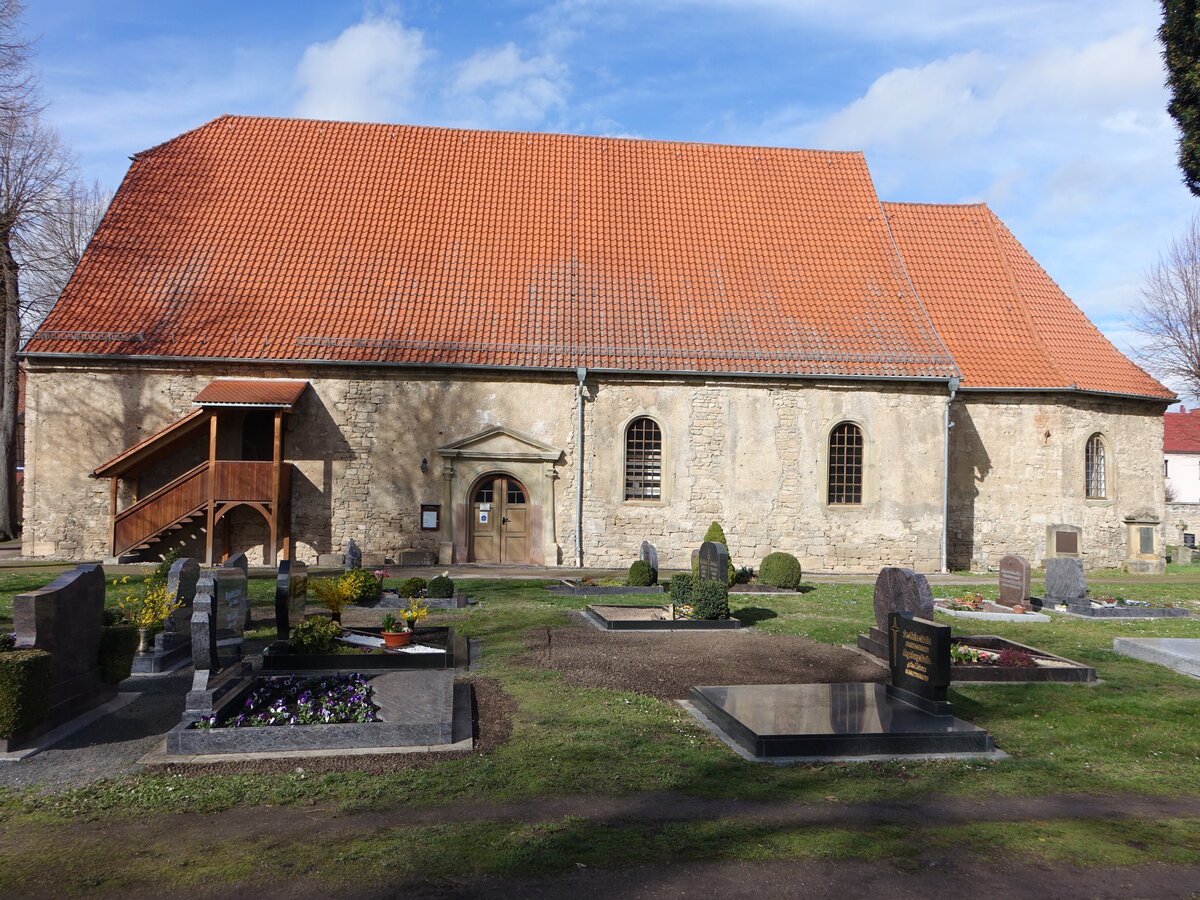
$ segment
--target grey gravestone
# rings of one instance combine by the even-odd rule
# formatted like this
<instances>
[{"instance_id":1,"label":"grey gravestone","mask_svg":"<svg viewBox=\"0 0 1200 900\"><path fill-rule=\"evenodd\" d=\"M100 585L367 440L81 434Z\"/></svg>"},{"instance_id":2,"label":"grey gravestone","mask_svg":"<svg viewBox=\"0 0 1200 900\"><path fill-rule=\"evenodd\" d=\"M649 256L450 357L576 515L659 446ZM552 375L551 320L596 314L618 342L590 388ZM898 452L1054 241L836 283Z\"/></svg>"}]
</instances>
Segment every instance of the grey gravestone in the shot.
<instances>
[{"instance_id":1,"label":"grey gravestone","mask_svg":"<svg viewBox=\"0 0 1200 900\"><path fill-rule=\"evenodd\" d=\"M275 597L275 608L278 639L285 640L289 639L290 630L303 620L307 601L307 567L303 562L291 560L282 560L279 565Z\"/></svg>"},{"instance_id":2,"label":"grey gravestone","mask_svg":"<svg viewBox=\"0 0 1200 900\"><path fill-rule=\"evenodd\" d=\"M362 552L354 540L350 539L347 545L344 556L344 567L346 571L362 567Z\"/></svg>"},{"instance_id":3,"label":"grey gravestone","mask_svg":"<svg viewBox=\"0 0 1200 900\"><path fill-rule=\"evenodd\" d=\"M701 546L699 553L698 576L701 580L728 583L729 554L724 545L718 542L706 541Z\"/></svg>"},{"instance_id":4,"label":"grey gravestone","mask_svg":"<svg viewBox=\"0 0 1200 900\"><path fill-rule=\"evenodd\" d=\"M42 724L27 732L26 736L45 731L109 699L115 690L101 681L98 659L105 595L105 577L100 565L89 564L60 575L44 588L15 596L13 600L13 621L17 649L38 649L51 653L52 663L50 709ZM16 745L22 736L14 735L10 745Z\"/></svg>"},{"instance_id":5,"label":"grey gravestone","mask_svg":"<svg viewBox=\"0 0 1200 900\"><path fill-rule=\"evenodd\" d=\"M889 658L892 686L914 694L925 701L945 701L951 677L950 642L951 628L902 612L890 613L888 622Z\"/></svg>"},{"instance_id":6,"label":"grey gravestone","mask_svg":"<svg viewBox=\"0 0 1200 900\"><path fill-rule=\"evenodd\" d=\"M197 592L194 602L190 628L191 632L193 666L198 674L201 670L214 674L220 671L221 666L217 641L216 590L215 581L212 575L207 575L199 580Z\"/></svg>"},{"instance_id":7,"label":"grey gravestone","mask_svg":"<svg viewBox=\"0 0 1200 900\"><path fill-rule=\"evenodd\" d=\"M1026 559L1018 555L1006 555L1000 560L999 571L999 604L1006 606L1026 605L1030 595L1030 565Z\"/></svg>"},{"instance_id":8,"label":"grey gravestone","mask_svg":"<svg viewBox=\"0 0 1200 900\"><path fill-rule=\"evenodd\" d=\"M240 659L248 600L246 574L241 568L222 568L204 570L198 583L194 609L199 610L203 601L206 609L210 611L210 620L223 661ZM193 658L194 668L201 668L200 663ZM192 624L194 629L196 620L194 612ZM195 652L195 643L193 639L193 652Z\"/></svg>"},{"instance_id":9,"label":"grey gravestone","mask_svg":"<svg viewBox=\"0 0 1200 900\"><path fill-rule=\"evenodd\" d=\"M317 558L317 566L324 568L339 567L343 565L344 557L342 553L326 553L324 554L319 554Z\"/></svg>"},{"instance_id":10,"label":"grey gravestone","mask_svg":"<svg viewBox=\"0 0 1200 900\"><path fill-rule=\"evenodd\" d=\"M1080 603L1086 595L1087 590L1082 561L1076 558L1061 558L1046 560L1045 600L1051 603Z\"/></svg>"},{"instance_id":11,"label":"grey gravestone","mask_svg":"<svg viewBox=\"0 0 1200 900\"><path fill-rule=\"evenodd\" d=\"M934 611L934 602L927 579L913 570L895 567L883 568L876 580L874 591L874 610L877 627L881 630L888 628L888 615L894 612L908 612L922 618L932 618Z\"/></svg>"},{"instance_id":12,"label":"grey gravestone","mask_svg":"<svg viewBox=\"0 0 1200 900\"><path fill-rule=\"evenodd\" d=\"M659 568L658 563L658 556L656 548L647 541L643 540L640 548L639 559L650 564L650 565L656 572Z\"/></svg>"},{"instance_id":13,"label":"grey gravestone","mask_svg":"<svg viewBox=\"0 0 1200 900\"><path fill-rule=\"evenodd\" d=\"M241 594L245 597L245 577L239 568L209 570L199 579L191 622L192 652L194 671L192 687L186 696L183 720L185 726L212 712L221 698L231 691L246 687L254 669L248 661L233 659L224 653L220 637L228 620L241 621L240 607L229 607L230 594L237 590L236 580L241 579Z\"/></svg>"},{"instance_id":14,"label":"grey gravestone","mask_svg":"<svg viewBox=\"0 0 1200 900\"><path fill-rule=\"evenodd\" d=\"M150 653L134 656L133 671L137 673L160 673L187 659L190 651L191 635L191 620L196 589L201 569L195 559L185 557L175 561L169 569L167 585L168 596L172 602L180 604L164 621L162 631L155 636L153 649Z\"/></svg>"},{"instance_id":15,"label":"grey gravestone","mask_svg":"<svg viewBox=\"0 0 1200 900\"><path fill-rule=\"evenodd\" d=\"M224 560L221 565L222 568L239 568L248 575L248 560L244 551L239 553Z\"/></svg>"}]
</instances>

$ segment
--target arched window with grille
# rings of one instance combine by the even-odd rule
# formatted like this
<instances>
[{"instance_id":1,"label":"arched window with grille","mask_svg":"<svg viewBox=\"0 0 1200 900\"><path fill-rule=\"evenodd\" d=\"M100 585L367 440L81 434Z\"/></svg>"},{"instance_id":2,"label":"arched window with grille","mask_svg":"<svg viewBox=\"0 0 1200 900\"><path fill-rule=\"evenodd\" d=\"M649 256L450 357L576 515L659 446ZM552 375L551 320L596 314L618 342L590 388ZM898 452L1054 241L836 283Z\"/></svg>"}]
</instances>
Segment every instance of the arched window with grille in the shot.
<instances>
[{"instance_id":1,"label":"arched window with grille","mask_svg":"<svg viewBox=\"0 0 1200 900\"><path fill-rule=\"evenodd\" d=\"M864 447L862 430L852 422L842 422L831 430L829 440L827 502L832 505L861 504L863 496L863 475Z\"/></svg>"},{"instance_id":2,"label":"arched window with grille","mask_svg":"<svg viewBox=\"0 0 1200 900\"><path fill-rule=\"evenodd\" d=\"M1105 442L1101 434L1095 433L1090 436L1087 442L1085 452L1085 495L1087 499L1107 499L1107 466Z\"/></svg>"},{"instance_id":3,"label":"arched window with grille","mask_svg":"<svg viewBox=\"0 0 1200 900\"><path fill-rule=\"evenodd\" d=\"M629 500L660 500L662 492L662 468L663 450L662 433L657 423L648 417L635 418L628 426L625 435L625 482L624 499Z\"/></svg>"}]
</instances>

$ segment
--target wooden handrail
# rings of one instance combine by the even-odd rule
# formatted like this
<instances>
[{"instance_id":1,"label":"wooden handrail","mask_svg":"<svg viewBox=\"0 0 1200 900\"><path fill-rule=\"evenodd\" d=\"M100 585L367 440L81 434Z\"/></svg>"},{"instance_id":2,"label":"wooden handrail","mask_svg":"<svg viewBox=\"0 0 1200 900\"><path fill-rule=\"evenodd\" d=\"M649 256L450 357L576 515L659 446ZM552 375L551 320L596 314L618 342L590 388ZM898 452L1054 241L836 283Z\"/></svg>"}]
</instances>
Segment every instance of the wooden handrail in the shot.
<instances>
[{"instance_id":1,"label":"wooden handrail","mask_svg":"<svg viewBox=\"0 0 1200 900\"><path fill-rule=\"evenodd\" d=\"M179 476L141 499L126 509L116 514L115 520L119 521L128 516L145 508L176 488L180 484L207 470L208 462L206 461Z\"/></svg>"},{"instance_id":2,"label":"wooden handrail","mask_svg":"<svg viewBox=\"0 0 1200 900\"><path fill-rule=\"evenodd\" d=\"M160 488L118 515L114 520L113 553L118 556L201 508L208 502L208 486L209 478L208 463L205 462Z\"/></svg>"}]
</instances>

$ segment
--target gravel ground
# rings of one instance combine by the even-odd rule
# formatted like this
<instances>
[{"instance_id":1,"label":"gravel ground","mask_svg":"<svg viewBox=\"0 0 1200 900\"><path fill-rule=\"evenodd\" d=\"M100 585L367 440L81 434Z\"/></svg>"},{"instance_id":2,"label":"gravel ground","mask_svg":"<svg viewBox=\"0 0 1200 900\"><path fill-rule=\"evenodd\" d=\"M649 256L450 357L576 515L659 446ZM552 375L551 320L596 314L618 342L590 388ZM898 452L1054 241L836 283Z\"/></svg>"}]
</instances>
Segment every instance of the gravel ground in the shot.
<instances>
[{"instance_id":1,"label":"gravel ground","mask_svg":"<svg viewBox=\"0 0 1200 900\"><path fill-rule=\"evenodd\" d=\"M520 661L535 667L560 671L569 684L641 692L667 701L686 698L690 687L707 685L862 682L885 682L888 670L859 652L835 647L800 636L755 634L744 631L647 633L643 632L605 632L588 626L541 628L526 636L527 653Z\"/></svg>"}]
</instances>

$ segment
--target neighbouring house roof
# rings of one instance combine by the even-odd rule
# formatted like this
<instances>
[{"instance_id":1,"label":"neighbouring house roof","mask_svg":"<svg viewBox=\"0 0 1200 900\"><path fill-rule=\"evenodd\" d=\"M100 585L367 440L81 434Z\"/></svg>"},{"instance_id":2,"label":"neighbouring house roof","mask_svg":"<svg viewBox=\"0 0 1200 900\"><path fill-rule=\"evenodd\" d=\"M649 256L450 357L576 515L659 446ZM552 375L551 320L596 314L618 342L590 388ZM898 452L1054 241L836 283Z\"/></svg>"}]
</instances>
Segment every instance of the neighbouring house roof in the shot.
<instances>
[{"instance_id":1,"label":"neighbouring house roof","mask_svg":"<svg viewBox=\"0 0 1200 900\"><path fill-rule=\"evenodd\" d=\"M1163 449L1165 453L1200 453L1200 409L1189 410L1182 406L1178 412L1168 412L1164 414L1164 438Z\"/></svg>"},{"instance_id":2,"label":"neighbouring house roof","mask_svg":"<svg viewBox=\"0 0 1200 900\"><path fill-rule=\"evenodd\" d=\"M883 203L891 228L917 291L937 331L962 370L964 388L1010 387L1067 388L1170 399L1175 395L1120 353L1071 301L986 205Z\"/></svg>"},{"instance_id":3,"label":"neighbouring house roof","mask_svg":"<svg viewBox=\"0 0 1200 900\"><path fill-rule=\"evenodd\" d=\"M891 230L861 154L525 133L226 116L138 155L58 305L24 349L26 353L116 357L160 357L765 374L947 378L963 373L967 386L1070 388L1170 397L1103 340L986 209L972 206L983 227L891 205ZM1005 320L1001 305L1032 290L1020 308L1031 324L1010 334L1023 345L997 364L983 320ZM977 282L955 254L965 249L1013 269L1009 287L994 273ZM954 291L959 276L972 288Z\"/></svg>"}]
</instances>

